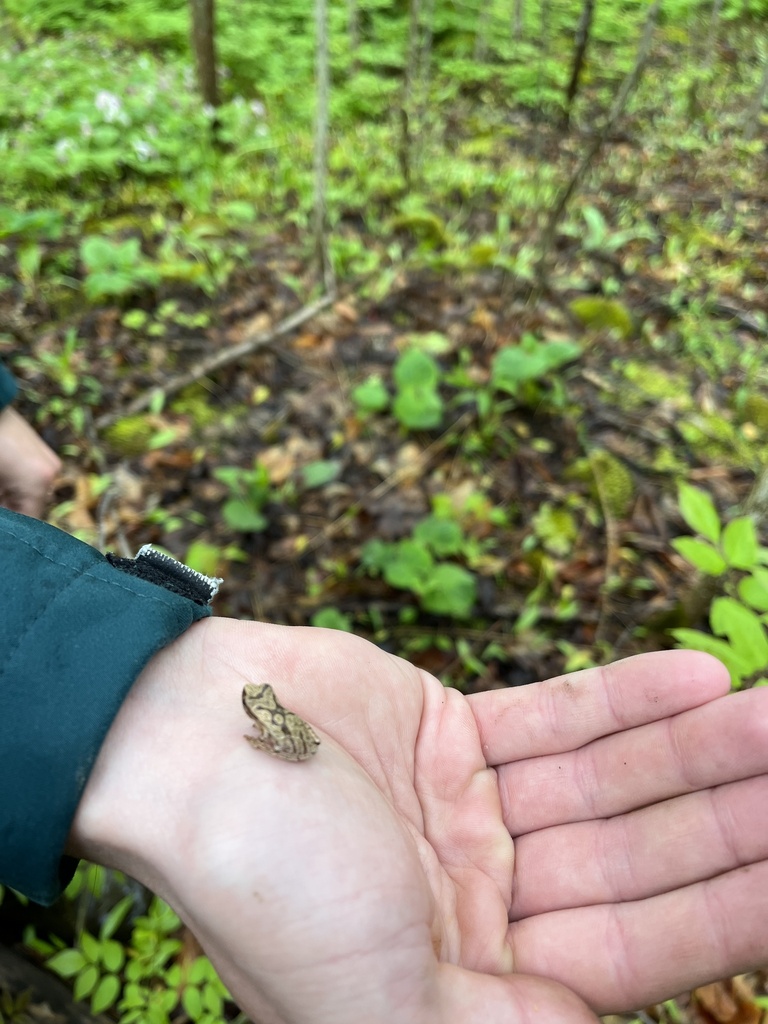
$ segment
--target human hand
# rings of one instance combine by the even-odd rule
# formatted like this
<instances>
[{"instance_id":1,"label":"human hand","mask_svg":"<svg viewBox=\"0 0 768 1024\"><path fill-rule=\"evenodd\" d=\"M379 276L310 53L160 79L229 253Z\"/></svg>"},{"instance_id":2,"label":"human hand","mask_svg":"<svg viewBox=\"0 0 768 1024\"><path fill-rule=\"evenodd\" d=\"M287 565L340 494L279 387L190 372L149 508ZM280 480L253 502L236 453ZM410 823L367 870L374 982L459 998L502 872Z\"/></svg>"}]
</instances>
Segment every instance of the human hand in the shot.
<instances>
[{"instance_id":1,"label":"human hand","mask_svg":"<svg viewBox=\"0 0 768 1024\"><path fill-rule=\"evenodd\" d=\"M262 1023L465 1024L541 1020L595 1024L594 1010L632 1008L768 958L768 927L759 909L767 878L768 837L761 823L765 797L767 691L757 690L724 698L728 679L718 662L688 651L650 655L535 686L463 697L407 664L350 635L214 619L199 623L153 660L133 688L108 735L78 810L71 836L71 851L129 871L167 899L193 929L243 1009ZM282 702L312 723L324 739L316 758L301 764L286 764L252 749L241 737L250 730L239 700L244 682L271 682ZM591 1010L557 981L576 991Z\"/></svg>"},{"instance_id":2,"label":"human hand","mask_svg":"<svg viewBox=\"0 0 768 1024\"><path fill-rule=\"evenodd\" d=\"M7 407L0 411L0 505L26 515L39 518L43 512L52 484L61 467L60 459L13 408Z\"/></svg>"}]
</instances>

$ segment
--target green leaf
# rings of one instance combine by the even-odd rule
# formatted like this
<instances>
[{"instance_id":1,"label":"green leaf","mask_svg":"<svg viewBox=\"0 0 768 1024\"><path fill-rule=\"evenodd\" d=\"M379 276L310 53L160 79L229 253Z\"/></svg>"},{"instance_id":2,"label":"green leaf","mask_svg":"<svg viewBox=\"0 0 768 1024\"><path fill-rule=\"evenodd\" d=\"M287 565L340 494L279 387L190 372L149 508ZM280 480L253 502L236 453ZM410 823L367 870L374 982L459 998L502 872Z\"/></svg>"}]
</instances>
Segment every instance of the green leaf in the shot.
<instances>
[{"instance_id":1,"label":"green leaf","mask_svg":"<svg viewBox=\"0 0 768 1024\"><path fill-rule=\"evenodd\" d=\"M426 352L438 355L442 355L451 351L452 343L450 339L446 335L436 331L410 334L408 338L409 343L416 348Z\"/></svg>"},{"instance_id":2,"label":"green leaf","mask_svg":"<svg viewBox=\"0 0 768 1024\"><path fill-rule=\"evenodd\" d=\"M687 628L671 629L670 633L682 648L701 651L712 655L722 662L728 670L731 677L732 685L736 688L740 687L743 679L751 674L749 666L727 642L700 631Z\"/></svg>"},{"instance_id":3,"label":"green leaf","mask_svg":"<svg viewBox=\"0 0 768 1024\"><path fill-rule=\"evenodd\" d=\"M27 285L32 284L39 275L42 259L43 249L35 242L27 242L19 245L17 252L17 257L20 276L23 282Z\"/></svg>"},{"instance_id":4,"label":"green leaf","mask_svg":"<svg viewBox=\"0 0 768 1024\"><path fill-rule=\"evenodd\" d=\"M732 568L747 570L751 569L757 564L759 545L754 523L752 519L745 516L733 520L726 525L722 533L721 548L727 562Z\"/></svg>"},{"instance_id":5,"label":"green leaf","mask_svg":"<svg viewBox=\"0 0 768 1024\"><path fill-rule=\"evenodd\" d=\"M118 997L121 985L120 980L117 976L110 974L102 977L91 998L91 1009L94 1014L99 1014L103 1012L113 1005Z\"/></svg>"},{"instance_id":6,"label":"green leaf","mask_svg":"<svg viewBox=\"0 0 768 1024\"><path fill-rule=\"evenodd\" d=\"M203 1006L202 997L199 989L193 986L188 986L184 988L181 999L182 1007L190 1018L194 1021L198 1020L201 1016L203 1012Z\"/></svg>"},{"instance_id":7,"label":"green leaf","mask_svg":"<svg viewBox=\"0 0 768 1024\"><path fill-rule=\"evenodd\" d=\"M57 953L46 962L46 966L62 977L69 978L77 974L86 966L87 962L84 956L79 950L73 949L65 949Z\"/></svg>"},{"instance_id":8,"label":"green leaf","mask_svg":"<svg viewBox=\"0 0 768 1024\"><path fill-rule=\"evenodd\" d=\"M88 961L92 963L98 963L100 960L101 946L98 940L87 932L83 932L80 936L79 943L82 951Z\"/></svg>"},{"instance_id":9,"label":"green leaf","mask_svg":"<svg viewBox=\"0 0 768 1024\"><path fill-rule=\"evenodd\" d=\"M430 355L417 349L409 349L398 359L393 371L393 378L398 389L434 389L439 381L440 373L437 363Z\"/></svg>"},{"instance_id":10,"label":"green leaf","mask_svg":"<svg viewBox=\"0 0 768 1024\"><path fill-rule=\"evenodd\" d=\"M419 596L424 609L435 614L443 614L458 618L465 618L469 616L476 601L476 583L473 574L460 566L449 564L441 564L436 567L429 577Z\"/></svg>"},{"instance_id":11,"label":"green leaf","mask_svg":"<svg viewBox=\"0 0 768 1024\"><path fill-rule=\"evenodd\" d=\"M359 410L363 412L383 412L389 404L390 396L388 391L380 376L374 375L353 389L351 393L352 400Z\"/></svg>"},{"instance_id":12,"label":"green leaf","mask_svg":"<svg viewBox=\"0 0 768 1024\"><path fill-rule=\"evenodd\" d=\"M207 983L203 989L203 1001L205 1008L217 1018L222 1017L224 1006L224 1000L219 990L219 986L214 983Z\"/></svg>"},{"instance_id":13,"label":"green leaf","mask_svg":"<svg viewBox=\"0 0 768 1024\"><path fill-rule=\"evenodd\" d=\"M706 542L692 537L679 537L672 541L672 547L696 568L707 575L716 576L720 575L726 571L727 567L726 563L719 551Z\"/></svg>"},{"instance_id":14,"label":"green leaf","mask_svg":"<svg viewBox=\"0 0 768 1024\"><path fill-rule=\"evenodd\" d=\"M383 571L384 567L390 559L392 545L377 538L365 543L361 552L361 562L363 566L368 572L376 574Z\"/></svg>"},{"instance_id":15,"label":"green leaf","mask_svg":"<svg viewBox=\"0 0 768 1024\"><path fill-rule=\"evenodd\" d=\"M77 976L73 988L73 995L75 1000L78 1001L85 999L92 993L99 979L100 975L98 967L94 964L88 964Z\"/></svg>"},{"instance_id":16,"label":"green leaf","mask_svg":"<svg viewBox=\"0 0 768 1024\"><path fill-rule=\"evenodd\" d=\"M187 566L210 577L216 577L223 553L219 547L202 540L196 540L190 544L183 559Z\"/></svg>"},{"instance_id":17,"label":"green leaf","mask_svg":"<svg viewBox=\"0 0 768 1024\"><path fill-rule=\"evenodd\" d=\"M753 611L731 597L718 597L712 603L710 611L710 622L713 630L716 634L727 637L732 647L739 652L739 656L749 667L749 674L768 667L768 638L763 625L759 618Z\"/></svg>"},{"instance_id":18,"label":"green leaf","mask_svg":"<svg viewBox=\"0 0 768 1024\"><path fill-rule=\"evenodd\" d=\"M409 429L418 430L427 430L434 429L440 426L443 416L443 403L438 392L424 388L408 388L398 392L393 403L393 413L401 424Z\"/></svg>"},{"instance_id":19,"label":"green leaf","mask_svg":"<svg viewBox=\"0 0 768 1024\"><path fill-rule=\"evenodd\" d=\"M768 612L768 570L759 568L752 571L751 575L744 578L738 583L738 594L743 602L759 612Z\"/></svg>"},{"instance_id":20,"label":"green leaf","mask_svg":"<svg viewBox=\"0 0 768 1024\"><path fill-rule=\"evenodd\" d=\"M532 335L526 334L518 345L505 348L498 352L492 363L491 381L492 386L513 395L517 394L520 385L528 381L540 379L553 370L577 358L581 353L580 346L571 342L542 342Z\"/></svg>"},{"instance_id":21,"label":"green leaf","mask_svg":"<svg viewBox=\"0 0 768 1024\"><path fill-rule=\"evenodd\" d=\"M203 956L198 956L190 967L187 974L187 979L189 984L199 986L211 976L213 972L213 968L207 957Z\"/></svg>"},{"instance_id":22,"label":"green leaf","mask_svg":"<svg viewBox=\"0 0 768 1024\"><path fill-rule=\"evenodd\" d=\"M434 563L429 551L421 544L413 540L405 540L393 546L395 550L382 567L385 580L392 586L419 592L424 582L432 570Z\"/></svg>"},{"instance_id":23,"label":"green leaf","mask_svg":"<svg viewBox=\"0 0 768 1024\"><path fill-rule=\"evenodd\" d=\"M145 327L149 319L149 314L143 310L139 309L130 309L121 317L121 322L127 329L137 331Z\"/></svg>"},{"instance_id":24,"label":"green leaf","mask_svg":"<svg viewBox=\"0 0 768 1024\"><path fill-rule=\"evenodd\" d=\"M448 556L460 553L464 539L463 533L460 526L453 520L442 519L435 516L429 516L417 524L413 532L414 539L429 547L436 556Z\"/></svg>"},{"instance_id":25,"label":"green leaf","mask_svg":"<svg viewBox=\"0 0 768 1024\"><path fill-rule=\"evenodd\" d=\"M326 607L320 609L313 614L310 621L312 626L320 628L328 628L351 632L352 630L352 622L349 616L332 607Z\"/></svg>"},{"instance_id":26,"label":"green leaf","mask_svg":"<svg viewBox=\"0 0 768 1024\"><path fill-rule=\"evenodd\" d=\"M321 487L337 479L341 472L342 466L340 460L319 460L308 464L302 468L301 473L303 484L305 488L309 489Z\"/></svg>"},{"instance_id":27,"label":"green leaf","mask_svg":"<svg viewBox=\"0 0 768 1024\"><path fill-rule=\"evenodd\" d=\"M232 529L245 532L260 532L266 528L268 520L262 513L248 502L243 500L234 499L225 503L222 511L226 522Z\"/></svg>"},{"instance_id":28,"label":"green leaf","mask_svg":"<svg viewBox=\"0 0 768 1024\"><path fill-rule=\"evenodd\" d=\"M107 939L102 942L101 961L107 970L111 972L116 973L120 971L125 961L125 953L124 948L121 943L113 939Z\"/></svg>"},{"instance_id":29,"label":"green leaf","mask_svg":"<svg viewBox=\"0 0 768 1024\"><path fill-rule=\"evenodd\" d=\"M679 487L679 507L684 520L692 530L714 543L719 542L721 529L720 519L713 501L707 492L683 482Z\"/></svg>"}]
</instances>

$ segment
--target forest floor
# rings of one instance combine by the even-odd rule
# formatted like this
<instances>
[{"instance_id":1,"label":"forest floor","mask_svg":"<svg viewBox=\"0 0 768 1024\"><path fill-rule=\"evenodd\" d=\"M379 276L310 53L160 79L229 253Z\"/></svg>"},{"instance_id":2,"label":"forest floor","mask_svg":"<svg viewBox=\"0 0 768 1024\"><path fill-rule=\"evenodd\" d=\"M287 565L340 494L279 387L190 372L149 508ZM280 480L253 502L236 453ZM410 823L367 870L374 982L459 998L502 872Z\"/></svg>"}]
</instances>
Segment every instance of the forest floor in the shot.
<instances>
[{"instance_id":1,"label":"forest floor","mask_svg":"<svg viewBox=\"0 0 768 1024\"><path fill-rule=\"evenodd\" d=\"M707 490L725 519L741 508L768 456L768 368L765 355L768 301L768 184L752 159L725 137L686 148L664 139L655 150L635 142L630 120L608 144L597 174L556 236L546 287L537 291L520 253L540 236L541 218L499 225L499 198L473 187L471 196L446 193L418 214L386 211L387 234L369 233L364 210L341 209L333 230L348 252L372 255L370 273L344 273L331 300L296 329L270 336L280 323L323 295L300 225L250 232L230 225L220 251L207 245L200 266L239 246L236 268L213 289L178 280L180 267L117 300L71 301L72 285L96 288L96 272L83 261L80 239L2 231L0 313L0 355L23 384L18 406L65 459L49 521L107 551L129 556L149 542L223 581L217 614L348 629L419 664L464 691L522 684L674 643L670 628L705 627L712 593L671 543L687 529L680 513L677 487L681 479ZM713 984L669 1003L610 1021L757 1024L766 1019L766 974ZM566 136L538 122L535 134L515 114L514 133L485 154L501 168L513 160L571 163L590 139L588 128ZM98 230L123 243L136 239L160 268L172 213L157 231L150 197L99 215ZM444 594L429 591L429 574L448 568ZM457 153L470 140L450 123L444 132ZM575 346L556 366L543 355L559 345ZM405 380L404 358L415 351L426 357ZM176 391L168 383L185 372L195 379ZM252 339L251 351L229 361L226 355ZM205 372L204 360L221 355L222 367ZM200 230L223 231L206 213ZM499 357L517 352L514 372ZM462 209L461 233L451 220Z\"/></svg>"}]
</instances>

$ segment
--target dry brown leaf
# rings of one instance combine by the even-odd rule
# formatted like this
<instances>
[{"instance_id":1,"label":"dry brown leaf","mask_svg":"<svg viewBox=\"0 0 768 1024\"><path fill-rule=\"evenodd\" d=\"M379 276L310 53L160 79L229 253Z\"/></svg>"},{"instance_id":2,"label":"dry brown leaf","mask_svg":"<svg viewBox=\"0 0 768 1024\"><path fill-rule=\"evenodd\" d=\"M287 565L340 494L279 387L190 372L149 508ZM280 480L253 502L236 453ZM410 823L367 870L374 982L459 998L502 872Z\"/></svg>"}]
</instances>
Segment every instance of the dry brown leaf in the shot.
<instances>
[{"instance_id":1,"label":"dry brown leaf","mask_svg":"<svg viewBox=\"0 0 768 1024\"><path fill-rule=\"evenodd\" d=\"M704 1012L703 1022L715 1024L760 1024L762 1013L752 1000L752 994L745 985L739 985L736 980L727 980L700 987L694 991L694 1000L698 1010Z\"/></svg>"},{"instance_id":2,"label":"dry brown leaf","mask_svg":"<svg viewBox=\"0 0 768 1024\"><path fill-rule=\"evenodd\" d=\"M258 461L268 469L271 483L277 485L283 484L298 467L321 458L323 448L318 440L310 440L299 435L293 435L283 444L262 450L258 456Z\"/></svg>"},{"instance_id":3,"label":"dry brown leaf","mask_svg":"<svg viewBox=\"0 0 768 1024\"><path fill-rule=\"evenodd\" d=\"M353 323L357 322L359 318L359 314L353 305L347 301L341 300L336 303L333 307L333 311L344 320Z\"/></svg>"}]
</instances>

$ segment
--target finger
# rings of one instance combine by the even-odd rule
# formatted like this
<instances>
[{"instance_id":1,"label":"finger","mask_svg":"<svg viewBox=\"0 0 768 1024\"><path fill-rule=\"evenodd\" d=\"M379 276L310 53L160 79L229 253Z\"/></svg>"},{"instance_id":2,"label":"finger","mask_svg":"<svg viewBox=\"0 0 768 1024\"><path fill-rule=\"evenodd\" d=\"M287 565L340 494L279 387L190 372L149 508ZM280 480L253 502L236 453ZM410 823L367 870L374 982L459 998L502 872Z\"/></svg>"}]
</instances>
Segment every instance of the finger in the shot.
<instances>
[{"instance_id":1,"label":"finger","mask_svg":"<svg viewBox=\"0 0 768 1024\"><path fill-rule=\"evenodd\" d=\"M768 689L758 688L722 697L690 711L619 734L604 737L576 751L532 759L499 767L497 771L505 821L513 836L567 822L610 817L672 797L761 774L768 770Z\"/></svg>"},{"instance_id":2,"label":"finger","mask_svg":"<svg viewBox=\"0 0 768 1024\"><path fill-rule=\"evenodd\" d=\"M611 665L571 674L529 686L472 694L468 699L476 719L484 754L489 765L575 749L599 737L661 719L700 705L726 693L729 688L728 674L720 662L708 655L692 651L666 651L639 655Z\"/></svg>"},{"instance_id":3,"label":"finger","mask_svg":"<svg viewBox=\"0 0 768 1024\"><path fill-rule=\"evenodd\" d=\"M538 973L560 981L580 995L599 1013L618 1012L650 1004L716 979L756 969L768 960L768 922L763 898L768 884L768 863L762 862L680 890L634 903L558 911L511 924L508 935L517 969L526 973Z\"/></svg>"},{"instance_id":4,"label":"finger","mask_svg":"<svg viewBox=\"0 0 768 1024\"><path fill-rule=\"evenodd\" d=\"M764 810L768 803L768 775L677 798L612 819L558 826L526 835L515 841L515 880L509 918L515 920L560 909L639 900L686 886L768 858L768 833L764 821Z\"/></svg>"},{"instance_id":5,"label":"finger","mask_svg":"<svg viewBox=\"0 0 768 1024\"><path fill-rule=\"evenodd\" d=\"M439 1012L434 1017L424 1018L444 1024L530 1024L534 1021L549 1021L561 1024L598 1024L596 1017L578 997L557 983L547 979L519 974L500 976L485 975L447 964L441 964L438 970L438 996ZM398 1021L405 1019L398 1015Z\"/></svg>"}]
</instances>

